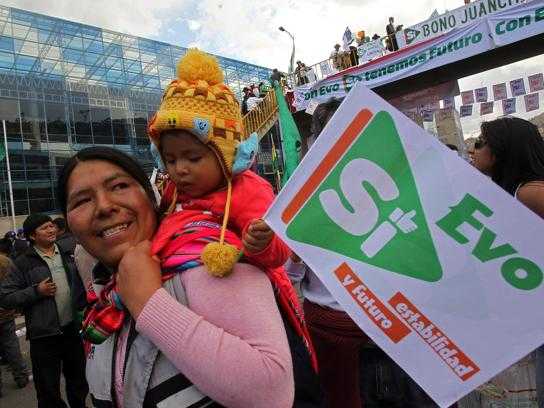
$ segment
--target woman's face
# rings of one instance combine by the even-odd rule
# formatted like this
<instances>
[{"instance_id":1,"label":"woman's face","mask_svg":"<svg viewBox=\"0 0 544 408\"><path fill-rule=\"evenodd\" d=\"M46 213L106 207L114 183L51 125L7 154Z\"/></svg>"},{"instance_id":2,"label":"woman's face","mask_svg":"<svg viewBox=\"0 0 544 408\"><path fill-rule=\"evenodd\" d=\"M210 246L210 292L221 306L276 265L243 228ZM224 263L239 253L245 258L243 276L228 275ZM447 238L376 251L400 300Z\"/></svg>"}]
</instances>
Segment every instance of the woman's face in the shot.
<instances>
[{"instance_id":1,"label":"woman's face","mask_svg":"<svg viewBox=\"0 0 544 408\"><path fill-rule=\"evenodd\" d=\"M86 250L107 266L116 267L126 251L131 247L142 241L151 239L156 228L156 216L152 204L142 186L123 169L109 162L100 160L92 160L78 163L69 177L67 185L67 221L70 228L76 237Z\"/></svg>"},{"instance_id":2,"label":"woman's face","mask_svg":"<svg viewBox=\"0 0 544 408\"><path fill-rule=\"evenodd\" d=\"M474 152L472 164L479 170L484 174L491 175L492 170L495 163L495 155L491 151L490 147L486 145L474 150Z\"/></svg>"},{"instance_id":3,"label":"woman's face","mask_svg":"<svg viewBox=\"0 0 544 408\"><path fill-rule=\"evenodd\" d=\"M495 163L495 157L488 145L484 143L479 144L474 150L473 157L472 155L473 160L472 162L475 167L483 173L487 175L491 175L492 170Z\"/></svg>"}]
</instances>

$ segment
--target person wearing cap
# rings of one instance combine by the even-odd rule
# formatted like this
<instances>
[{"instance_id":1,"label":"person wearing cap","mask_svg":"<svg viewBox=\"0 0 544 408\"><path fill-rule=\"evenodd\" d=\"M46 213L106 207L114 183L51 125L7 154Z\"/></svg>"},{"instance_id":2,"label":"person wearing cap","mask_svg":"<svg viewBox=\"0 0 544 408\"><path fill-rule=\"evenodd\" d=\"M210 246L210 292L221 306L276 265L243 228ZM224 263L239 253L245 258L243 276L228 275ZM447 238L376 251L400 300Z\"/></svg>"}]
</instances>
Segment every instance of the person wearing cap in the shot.
<instances>
[{"instance_id":1,"label":"person wearing cap","mask_svg":"<svg viewBox=\"0 0 544 408\"><path fill-rule=\"evenodd\" d=\"M67 407L60 394L60 380L61 370L65 377L67 399L71 408L84 408L88 389L85 376L84 355L75 310L81 309L85 303L85 292L72 290L83 286L75 284L79 279L73 258L56 245L56 228L49 216L44 214L30 214L23 223L23 230L31 245L26 251L15 260L17 271L9 275L0 286L0 307L11 308L23 309L27 332L27 338L30 342L30 352L34 381L39 408Z\"/></svg>"},{"instance_id":2,"label":"person wearing cap","mask_svg":"<svg viewBox=\"0 0 544 408\"><path fill-rule=\"evenodd\" d=\"M343 68L343 52L339 50L341 48L340 44L335 44L334 49L330 56L330 58L332 61L333 67L338 70L342 70Z\"/></svg>"}]
</instances>

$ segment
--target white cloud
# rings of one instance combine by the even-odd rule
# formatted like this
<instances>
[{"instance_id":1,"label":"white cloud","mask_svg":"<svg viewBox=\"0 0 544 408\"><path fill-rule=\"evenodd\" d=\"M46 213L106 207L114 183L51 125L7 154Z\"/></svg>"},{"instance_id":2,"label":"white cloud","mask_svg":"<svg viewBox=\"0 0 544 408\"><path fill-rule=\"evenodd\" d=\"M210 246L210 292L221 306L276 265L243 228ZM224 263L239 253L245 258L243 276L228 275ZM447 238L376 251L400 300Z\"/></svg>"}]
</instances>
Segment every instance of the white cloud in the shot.
<instances>
[{"instance_id":1,"label":"white cloud","mask_svg":"<svg viewBox=\"0 0 544 408\"><path fill-rule=\"evenodd\" d=\"M151 4L150 0L81 0L76 3L71 0L4 0L2 4L61 18L122 32L145 37L157 36L167 20L165 17L167 12L179 9L181 2L174 0L154 0Z\"/></svg>"},{"instance_id":2,"label":"white cloud","mask_svg":"<svg viewBox=\"0 0 544 408\"><path fill-rule=\"evenodd\" d=\"M205 29L201 30L201 41L209 50L270 67L277 67L286 70L291 52L291 40L287 34L279 31L278 26L283 26L295 36L296 56L308 64L316 63L326 58L330 53L335 43L340 41L346 25L354 31L364 30L371 35L375 33L384 35L388 17L394 16L397 24L411 25L428 17L434 8L442 10L459 6L460 0L419 0L410 2L355 0L343 0L334 2L311 0L261 0L257 2L249 2L245 0L229 0L228 3L220 0L202 0L196 6L200 21ZM233 42L236 47L230 47Z\"/></svg>"},{"instance_id":3,"label":"white cloud","mask_svg":"<svg viewBox=\"0 0 544 408\"><path fill-rule=\"evenodd\" d=\"M196 31L200 29L201 28L201 24L199 21L190 19L186 21L188 22L187 23L189 30L194 31Z\"/></svg>"}]
</instances>

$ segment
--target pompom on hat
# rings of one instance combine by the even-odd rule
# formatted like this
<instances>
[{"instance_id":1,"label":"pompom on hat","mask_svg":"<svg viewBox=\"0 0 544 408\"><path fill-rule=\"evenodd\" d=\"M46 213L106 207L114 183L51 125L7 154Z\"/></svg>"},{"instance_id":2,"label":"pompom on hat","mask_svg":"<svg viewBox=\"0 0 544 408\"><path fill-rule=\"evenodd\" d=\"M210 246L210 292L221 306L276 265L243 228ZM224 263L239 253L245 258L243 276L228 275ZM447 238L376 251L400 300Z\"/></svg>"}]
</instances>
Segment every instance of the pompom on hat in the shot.
<instances>
[{"instance_id":1,"label":"pompom on hat","mask_svg":"<svg viewBox=\"0 0 544 408\"><path fill-rule=\"evenodd\" d=\"M238 145L244 140L242 118L239 104L232 91L223 82L223 75L216 58L196 49L189 49L179 62L177 66L177 78L172 81L165 90L159 109L151 120L148 126L148 133L151 140L160 150L160 133L170 130L185 130L193 134L202 142L210 146L218 157L227 178L232 177L232 169Z\"/></svg>"},{"instance_id":2,"label":"pompom on hat","mask_svg":"<svg viewBox=\"0 0 544 408\"><path fill-rule=\"evenodd\" d=\"M196 49L189 49L177 65L177 78L172 81L165 90L159 109L151 120L148 126L148 134L152 143L160 150L160 141L161 133L171 130L183 130L188 131L213 150L220 163L227 182L227 197L219 243L207 244L200 257L211 275L219 277L228 276L241 254L237 248L224 242L225 233L229 216L233 176L249 168L254 160L258 145L258 137L253 133L247 140L244 136L240 105L233 93L223 82L223 75L216 58Z\"/></svg>"}]
</instances>

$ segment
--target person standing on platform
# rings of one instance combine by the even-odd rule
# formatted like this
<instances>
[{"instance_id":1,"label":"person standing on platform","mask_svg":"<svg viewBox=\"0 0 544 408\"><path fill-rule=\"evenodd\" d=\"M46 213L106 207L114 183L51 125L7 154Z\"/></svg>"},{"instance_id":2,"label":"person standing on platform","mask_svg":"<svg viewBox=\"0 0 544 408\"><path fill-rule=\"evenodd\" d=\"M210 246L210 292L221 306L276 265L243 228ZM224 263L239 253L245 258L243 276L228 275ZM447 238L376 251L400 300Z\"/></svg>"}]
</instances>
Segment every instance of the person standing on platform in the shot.
<instances>
[{"instance_id":1,"label":"person standing on platform","mask_svg":"<svg viewBox=\"0 0 544 408\"><path fill-rule=\"evenodd\" d=\"M396 37L395 35L397 30L394 24L394 19L393 17L389 17L389 23L386 27L387 37L388 35L389 41L388 46L388 50L392 52L396 51L399 49Z\"/></svg>"}]
</instances>

